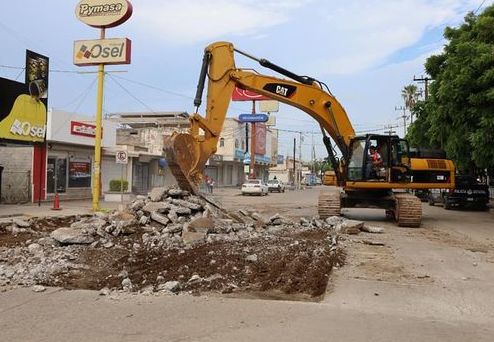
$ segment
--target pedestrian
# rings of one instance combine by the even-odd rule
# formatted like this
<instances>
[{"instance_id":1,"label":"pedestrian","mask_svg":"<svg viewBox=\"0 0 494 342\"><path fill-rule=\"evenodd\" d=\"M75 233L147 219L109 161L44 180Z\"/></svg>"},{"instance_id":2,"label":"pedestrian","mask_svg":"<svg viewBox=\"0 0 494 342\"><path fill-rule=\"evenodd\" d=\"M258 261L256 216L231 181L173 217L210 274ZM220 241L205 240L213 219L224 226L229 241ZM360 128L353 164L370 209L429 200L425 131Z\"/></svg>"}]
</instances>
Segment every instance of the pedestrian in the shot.
<instances>
[{"instance_id":1,"label":"pedestrian","mask_svg":"<svg viewBox=\"0 0 494 342\"><path fill-rule=\"evenodd\" d=\"M206 193L209 193L210 191L210 180L209 176L206 175L204 179L205 189Z\"/></svg>"},{"instance_id":2,"label":"pedestrian","mask_svg":"<svg viewBox=\"0 0 494 342\"><path fill-rule=\"evenodd\" d=\"M210 193L212 194L213 192L214 182L213 178L210 177L209 179L209 183Z\"/></svg>"}]
</instances>

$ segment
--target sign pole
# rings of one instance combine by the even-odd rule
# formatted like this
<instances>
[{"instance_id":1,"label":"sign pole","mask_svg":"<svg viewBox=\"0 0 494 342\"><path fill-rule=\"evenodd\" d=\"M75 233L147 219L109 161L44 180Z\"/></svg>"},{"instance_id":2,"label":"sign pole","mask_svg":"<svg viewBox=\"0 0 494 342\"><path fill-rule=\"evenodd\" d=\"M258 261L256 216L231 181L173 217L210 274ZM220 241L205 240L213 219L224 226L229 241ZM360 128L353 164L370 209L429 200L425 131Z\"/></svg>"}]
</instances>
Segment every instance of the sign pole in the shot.
<instances>
[{"instance_id":1,"label":"sign pole","mask_svg":"<svg viewBox=\"0 0 494 342\"><path fill-rule=\"evenodd\" d=\"M251 179L255 179L255 160L256 140L256 126L255 122L252 122L251 125L252 126L251 133L251 154L250 167L250 171L249 178ZM253 100L252 103L252 114L254 115L256 111L255 108L255 100Z\"/></svg>"},{"instance_id":2,"label":"sign pole","mask_svg":"<svg viewBox=\"0 0 494 342\"><path fill-rule=\"evenodd\" d=\"M98 64L98 80L97 97L96 120L95 154L94 176L93 189L92 209L95 211L99 210L99 206L101 171L101 155L102 121L103 100L104 78L104 64ZM100 39L105 39L105 28L101 28L100 33Z\"/></svg>"},{"instance_id":3,"label":"sign pole","mask_svg":"<svg viewBox=\"0 0 494 342\"><path fill-rule=\"evenodd\" d=\"M125 165L121 164L121 172L120 185L121 183L120 187L121 199L121 204L123 204L123 181L124 183L123 177L124 171L123 173L124 167L124 166Z\"/></svg>"}]
</instances>

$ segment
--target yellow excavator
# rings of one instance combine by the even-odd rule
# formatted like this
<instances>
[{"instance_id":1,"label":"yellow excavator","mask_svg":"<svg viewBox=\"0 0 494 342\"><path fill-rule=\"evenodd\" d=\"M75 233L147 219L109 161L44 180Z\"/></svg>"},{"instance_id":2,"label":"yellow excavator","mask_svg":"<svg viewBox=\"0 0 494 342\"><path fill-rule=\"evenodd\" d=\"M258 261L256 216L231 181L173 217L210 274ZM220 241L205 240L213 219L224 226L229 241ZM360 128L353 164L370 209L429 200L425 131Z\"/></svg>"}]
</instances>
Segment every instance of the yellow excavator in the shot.
<instances>
[{"instance_id":1,"label":"yellow excavator","mask_svg":"<svg viewBox=\"0 0 494 342\"><path fill-rule=\"evenodd\" d=\"M235 85L300 109L316 120L320 126L329 159L335 172L338 189L319 193L318 212L321 218L340 214L341 208L352 208L357 207L385 209L388 217L394 219L399 226L420 227L422 212L421 201L415 196L405 191L409 189L454 189L455 166L451 160L424 156L416 156L411 153L407 141L395 135L368 134L357 136L344 109L324 83L308 76L300 76L265 59L260 59L236 48L230 42L216 42L206 47L194 102L196 112L190 116L190 129L188 133L177 133L165 138L165 154L172 172L181 188L197 194L207 159L215 153ZM238 68L235 64L235 53L242 55L288 78L279 78L260 74L250 69ZM207 104L205 117L198 113L207 79ZM332 139L339 152L334 149Z\"/></svg>"}]
</instances>

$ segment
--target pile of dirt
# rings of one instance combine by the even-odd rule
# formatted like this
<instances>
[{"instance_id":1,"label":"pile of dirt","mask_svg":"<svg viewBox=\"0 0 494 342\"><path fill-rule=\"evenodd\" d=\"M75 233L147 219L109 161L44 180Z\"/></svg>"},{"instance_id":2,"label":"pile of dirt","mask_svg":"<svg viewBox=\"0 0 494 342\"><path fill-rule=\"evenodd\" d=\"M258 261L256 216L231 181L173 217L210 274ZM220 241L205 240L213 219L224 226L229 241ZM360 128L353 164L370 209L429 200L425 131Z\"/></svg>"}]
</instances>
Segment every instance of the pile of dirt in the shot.
<instances>
[{"instance_id":1,"label":"pile of dirt","mask_svg":"<svg viewBox=\"0 0 494 342\"><path fill-rule=\"evenodd\" d=\"M344 255L337 242L344 218L330 218L324 221L316 218L303 218L295 222L278 214L266 219L256 212L241 210L228 212L210 198L195 196L176 188L156 188L146 197L140 197L130 204L124 212L100 213L91 217L74 217L13 222L9 225L0 226L0 286L31 286L35 285L58 286L70 289L85 289L100 290L103 295L116 291L137 292L148 294L173 293L185 292L195 294L216 292L225 294L266 296L297 299L318 298L324 294L332 268L343 263Z\"/></svg>"}]
</instances>

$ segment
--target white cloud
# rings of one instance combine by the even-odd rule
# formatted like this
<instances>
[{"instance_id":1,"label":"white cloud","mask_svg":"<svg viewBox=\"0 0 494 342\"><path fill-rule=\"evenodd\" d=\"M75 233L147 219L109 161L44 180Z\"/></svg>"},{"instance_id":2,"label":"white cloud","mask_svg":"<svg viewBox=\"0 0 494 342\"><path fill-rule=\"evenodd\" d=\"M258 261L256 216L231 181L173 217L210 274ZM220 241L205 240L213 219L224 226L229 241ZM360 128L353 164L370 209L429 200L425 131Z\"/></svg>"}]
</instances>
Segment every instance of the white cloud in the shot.
<instances>
[{"instance_id":1,"label":"white cloud","mask_svg":"<svg viewBox=\"0 0 494 342\"><path fill-rule=\"evenodd\" d=\"M316 63L318 69L333 74L345 74L357 72L382 63L385 58L404 48L412 46L418 42L428 30L460 22L468 10L472 10L476 6L476 1L470 0L460 1L456 0L439 0L435 1L425 0L369 0L365 2L358 0L347 0L344 4L322 12L329 34L328 38L331 42L332 49L331 58Z\"/></svg>"},{"instance_id":2,"label":"white cloud","mask_svg":"<svg viewBox=\"0 0 494 342\"><path fill-rule=\"evenodd\" d=\"M276 53L293 54L293 58L298 59L294 64L302 64L306 72L322 75L333 74L350 74L371 68L381 64L394 53L417 43L426 33L432 29L461 22L464 15L478 6L478 0L301 0L182 0L169 1L150 0L140 3L135 9L134 20L140 30L157 37L162 41L177 45L192 45L220 39L232 39L241 44L243 39L255 40L260 43L264 42L268 49L275 46L278 51L268 51L262 54L276 60ZM303 56L305 63L298 63ZM429 51L425 49L419 52Z\"/></svg>"},{"instance_id":3,"label":"white cloud","mask_svg":"<svg viewBox=\"0 0 494 342\"><path fill-rule=\"evenodd\" d=\"M174 1L158 1L141 3L136 11L134 19L140 27L145 28L147 32L152 33L169 42L181 44L191 44L216 39L225 35L236 35L240 36L251 35L259 35L263 30L280 24L289 20L289 12L311 1L312 0L290 0L280 1L270 0L266 1L256 0L243 0L239 1L227 0L178 0Z\"/></svg>"}]
</instances>

